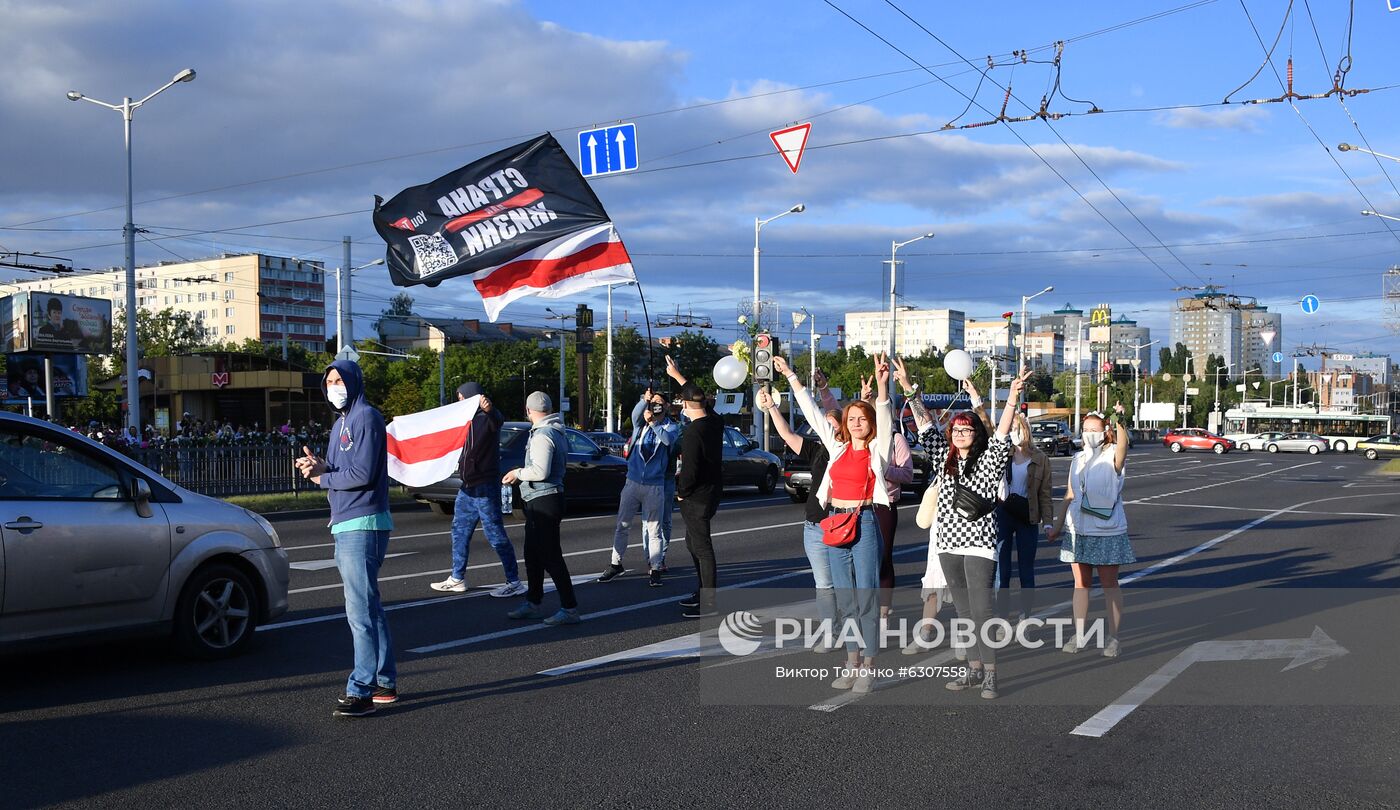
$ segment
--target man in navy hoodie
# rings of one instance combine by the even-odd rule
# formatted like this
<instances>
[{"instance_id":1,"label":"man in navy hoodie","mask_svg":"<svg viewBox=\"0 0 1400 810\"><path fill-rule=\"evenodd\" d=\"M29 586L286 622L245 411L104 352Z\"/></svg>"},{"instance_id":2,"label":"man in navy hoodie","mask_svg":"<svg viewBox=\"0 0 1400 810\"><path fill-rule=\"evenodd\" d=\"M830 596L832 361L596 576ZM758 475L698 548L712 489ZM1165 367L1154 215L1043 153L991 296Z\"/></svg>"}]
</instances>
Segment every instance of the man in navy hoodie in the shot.
<instances>
[{"instance_id":1,"label":"man in navy hoodie","mask_svg":"<svg viewBox=\"0 0 1400 810\"><path fill-rule=\"evenodd\" d=\"M330 528L335 544L334 556L344 587L347 620L351 627L355 666L333 713L337 716L358 717L374 713L376 705L397 702L396 669L391 638L379 593L378 574L386 554L392 523L388 500L386 432L383 415L366 400L361 369L356 363L344 359L332 362L324 374L322 388L332 407L340 414L331 431L325 459L317 458L308 447L295 464L303 476L327 491L331 511Z\"/></svg>"}]
</instances>

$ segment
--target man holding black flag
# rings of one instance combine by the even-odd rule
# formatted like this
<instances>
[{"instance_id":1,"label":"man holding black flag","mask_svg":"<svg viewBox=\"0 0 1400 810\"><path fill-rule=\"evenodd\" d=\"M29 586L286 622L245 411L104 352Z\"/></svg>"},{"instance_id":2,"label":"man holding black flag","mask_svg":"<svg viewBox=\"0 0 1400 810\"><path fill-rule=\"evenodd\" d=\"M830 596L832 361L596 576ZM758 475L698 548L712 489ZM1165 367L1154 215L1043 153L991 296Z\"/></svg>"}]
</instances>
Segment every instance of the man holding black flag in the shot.
<instances>
[{"instance_id":1,"label":"man holding black flag","mask_svg":"<svg viewBox=\"0 0 1400 810\"><path fill-rule=\"evenodd\" d=\"M711 537L710 522L716 511L722 492L722 448L724 429L722 418L709 407L704 391L692 381L681 387L683 413L689 420L681 439L681 466L676 494L686 526L686 542L695 564L699 586L696 593L681 602L684 618L699 618L716 615L717 568Z\"/></svg>"}]
</instances>

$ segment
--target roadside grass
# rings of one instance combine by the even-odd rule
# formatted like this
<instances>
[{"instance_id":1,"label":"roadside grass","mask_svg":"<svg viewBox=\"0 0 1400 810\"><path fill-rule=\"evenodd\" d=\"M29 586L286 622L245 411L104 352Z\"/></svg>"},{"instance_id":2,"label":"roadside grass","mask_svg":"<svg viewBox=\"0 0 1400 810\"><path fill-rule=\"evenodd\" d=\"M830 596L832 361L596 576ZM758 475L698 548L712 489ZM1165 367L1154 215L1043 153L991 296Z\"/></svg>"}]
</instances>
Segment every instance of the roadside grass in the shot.
<instances>
[{"instance_id":1,"label":"roadside grass","mask_svg":"<svg viewBox=\"0 0 1400 810\"><path fill-rule=\"evenodd\" d=\"M1389 460L1380 471L1381 473L1391 475L1400 475L1400 458Z\"/></svg>"},{"instance_id":2,"label":"roadside grass","mask_svg":"<svg viewBox=\"0 0 1400 810\"><path fill-rule=\"evenodd\" d=\"M228 502L261 514L310 509L322 509L329 508L325 492L308 491L299 493L276 493L232 496L222 499ZM403 487L390 487L389 492L390 503L406 503L414 501Z\"/></svg>"}]
</instances>

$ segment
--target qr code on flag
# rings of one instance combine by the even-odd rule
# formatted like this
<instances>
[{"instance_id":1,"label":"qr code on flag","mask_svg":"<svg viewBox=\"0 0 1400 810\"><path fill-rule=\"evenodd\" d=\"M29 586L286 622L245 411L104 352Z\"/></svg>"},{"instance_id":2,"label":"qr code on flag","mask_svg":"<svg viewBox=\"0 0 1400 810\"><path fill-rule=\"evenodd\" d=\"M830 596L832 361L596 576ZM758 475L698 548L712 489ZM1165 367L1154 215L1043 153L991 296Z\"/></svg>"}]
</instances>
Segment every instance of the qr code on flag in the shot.
<instances>
[{"instance_id":1,"label":"qr code on flag","mask_svg":"<svg viewBox=\"0 0 1400 810\"><path fill-rule=\"evenodd\" d=\"M415 254L415 264L420 278L426 277L451 267L458 262L458 257L449 243L439 233L428 235L412 235L407 238Z\"/></svg>"}]
</instances>

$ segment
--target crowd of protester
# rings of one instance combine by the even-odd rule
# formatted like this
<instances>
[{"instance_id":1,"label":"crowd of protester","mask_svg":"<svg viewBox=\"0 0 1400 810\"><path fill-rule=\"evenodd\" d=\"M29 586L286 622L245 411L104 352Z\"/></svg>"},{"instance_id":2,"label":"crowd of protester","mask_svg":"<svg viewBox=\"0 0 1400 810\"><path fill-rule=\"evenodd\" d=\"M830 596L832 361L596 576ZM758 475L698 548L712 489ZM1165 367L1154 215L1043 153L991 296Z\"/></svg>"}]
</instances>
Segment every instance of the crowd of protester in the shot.
<instances>
[{"instance_id":1,"label":"crowd of protester","mask_svg":"<svg viewBox=\"0 0 1400 810\"><path fill-rule=\"evenodd\" d=\"M328 427L313 421L294 426L290 421L265 430L259 421L250 425L194 418L187 413L168 431L147 423L138 434L137 429L93 420L84 425L71 423L68 428L117 451L156 450L167 448L238 447L275 447L284 446L298 448L306 444L324 446L329 434Z\"/></svg>"}]
</instances>

